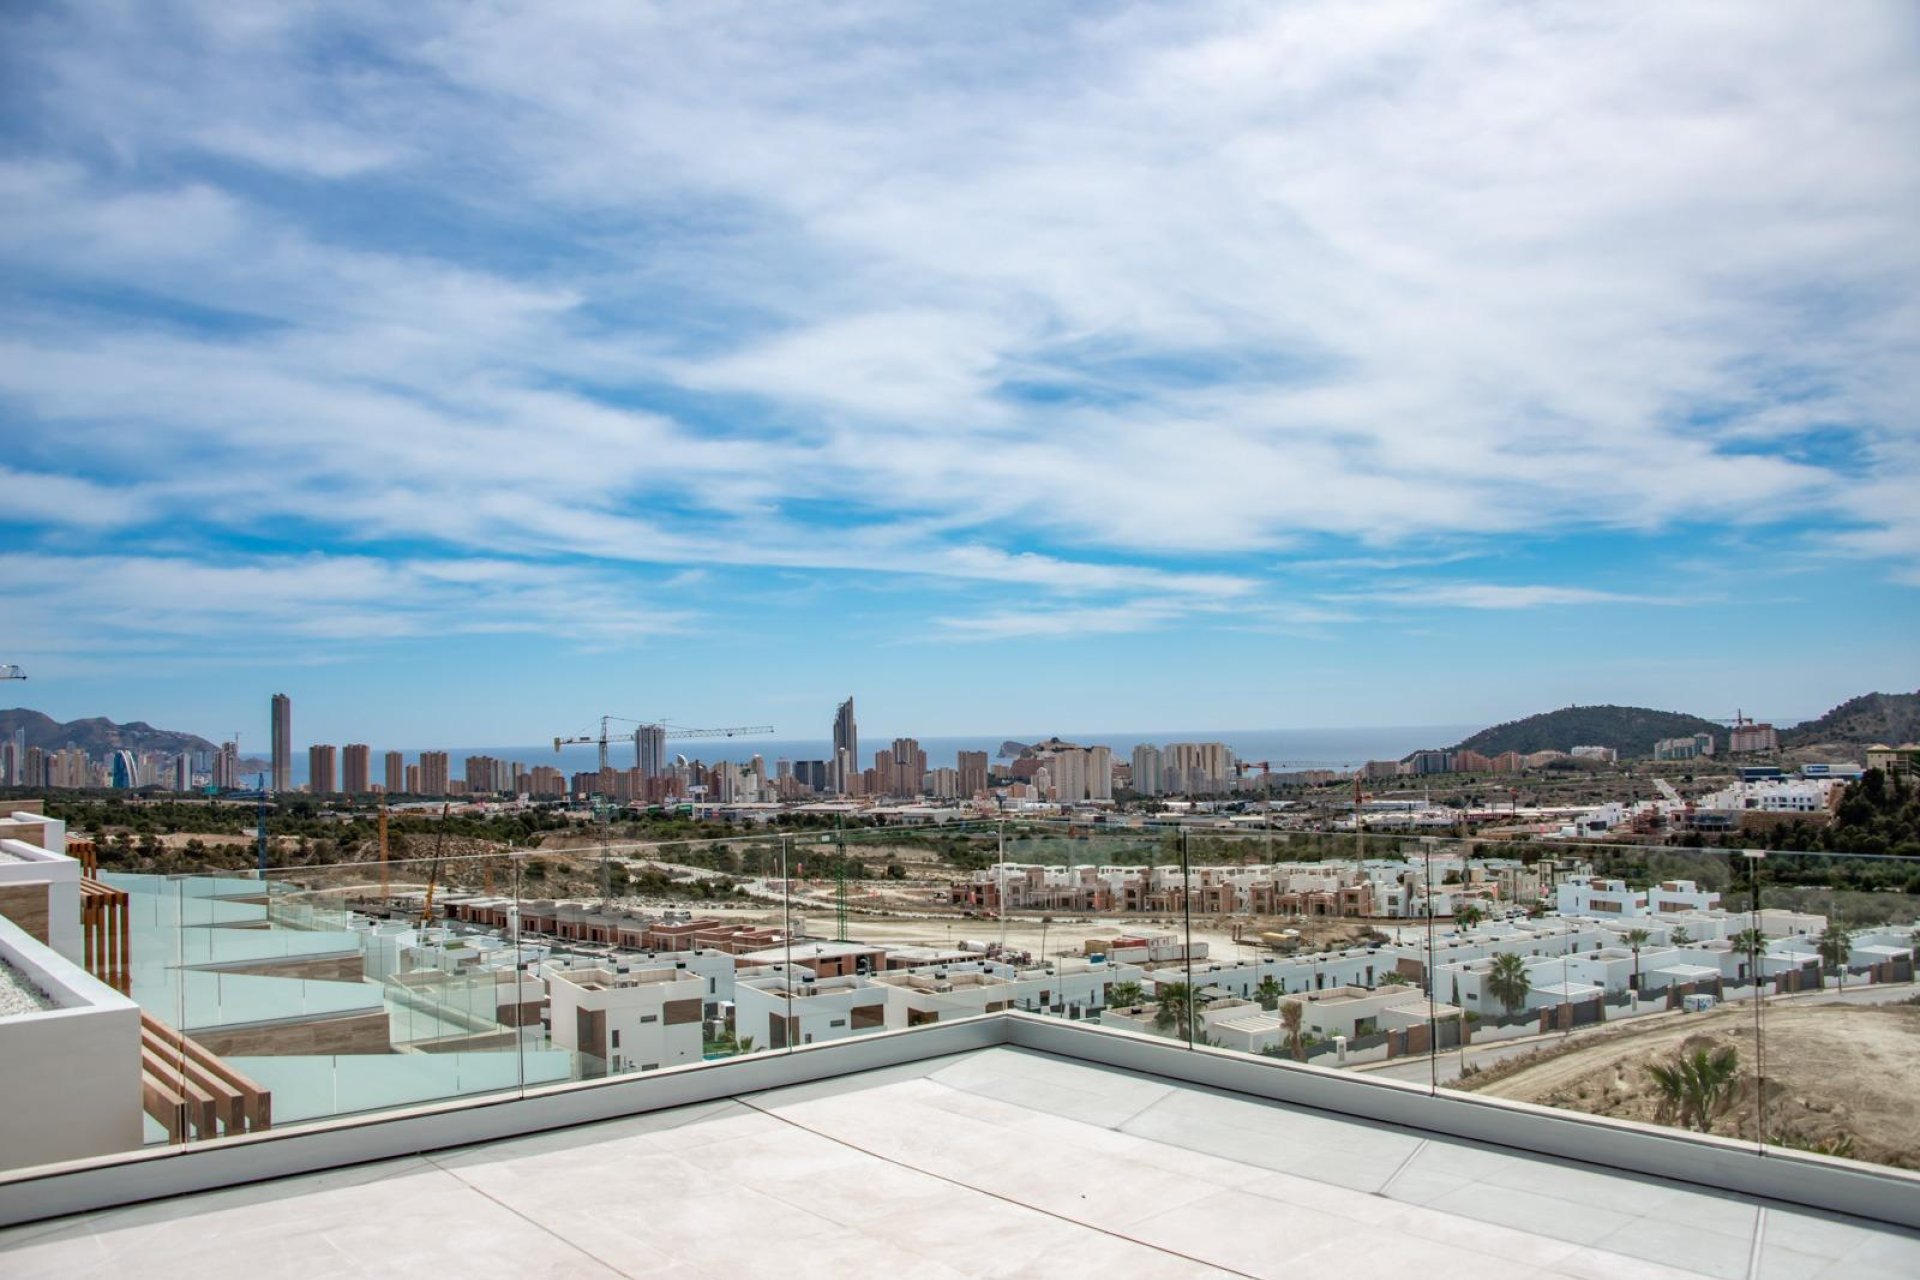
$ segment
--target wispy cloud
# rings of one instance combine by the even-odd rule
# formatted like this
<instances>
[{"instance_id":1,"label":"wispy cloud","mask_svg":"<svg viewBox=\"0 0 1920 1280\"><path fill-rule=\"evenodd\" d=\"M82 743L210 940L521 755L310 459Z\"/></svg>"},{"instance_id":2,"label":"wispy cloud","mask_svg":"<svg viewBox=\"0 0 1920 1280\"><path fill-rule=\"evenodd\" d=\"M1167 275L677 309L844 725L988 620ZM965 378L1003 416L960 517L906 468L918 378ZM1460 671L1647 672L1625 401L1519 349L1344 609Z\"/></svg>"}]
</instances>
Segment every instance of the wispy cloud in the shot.
<instances>
[{"instance_id":1,"label":"wispy cloud","mask_svg":"<svg viewBox=\"0 0 1920 1280\"><path fill-rule=\"evenodd\" d=\"M1431 574L1459 557L1536 538L1762 528L1910 587L1920 567L1920 238L1912 10L1863 2L1840 24L1818 3L1580 11L1442 3L1367 10L1328 0L1253 12L1171 4L1051 11L1008 24L997 10L571 4L236 10L220 4L92 5L17 22L2 67L21 104L0 169L0 261L10 282L0 333L0 420L17 545L71 558L105 530L190 543L212 577L161 600L140 583L179 580L185 560L96 555L88 616L112 625L121 589L166 629L328 626L340 638L515 623L508 596L557 588L601 593L612 632L658 624L620 598L663 564L695 573L782 568L943 584L939 634L987 640L1207 624L1327 627L1386 606L1507 610L1679 603L1678 591L1446 581ZM261 556L291 538L318 557ZM1844 428L1845 458L1817 447Z\"/></svg>"},{"instance_id":2,"label":"wispy cloud","mask_svg":"<svg viewBox=\"0 0 1920 1280\"><path fill-rule=\"evenodd\" d=\"M1634 594L1578 587L1457 582L1409 582L1398 585L1329 595L1322 599L1345 603L1362 602L1408 608L1453 608L1483 610L1520 610L1575 606L1678 606L1700 602L1686 597Z\"/></svg>"}]
</instances>

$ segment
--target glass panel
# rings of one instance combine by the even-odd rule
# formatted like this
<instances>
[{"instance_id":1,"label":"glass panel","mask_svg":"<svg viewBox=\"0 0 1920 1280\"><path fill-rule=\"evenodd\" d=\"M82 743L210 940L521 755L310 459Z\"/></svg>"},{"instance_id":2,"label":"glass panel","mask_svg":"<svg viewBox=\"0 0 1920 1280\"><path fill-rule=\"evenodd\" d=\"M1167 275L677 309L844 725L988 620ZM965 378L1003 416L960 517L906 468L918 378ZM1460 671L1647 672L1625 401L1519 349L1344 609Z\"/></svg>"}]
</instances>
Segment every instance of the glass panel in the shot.
<instances>
[{"instance_id":1,"label":"glass panel","mask_svg":"<svg viewBox=\"0 0 1920 1280\"><path fill-rule=\"evenodd\" d=\"M1749 920L1741 908L1747 872L1725 851L1567 839L1478 848L1465 862L1465 878L1514 883L1517 897L1539 896L1520 917L1436 931L1435 997L1466 1010L1472 1038L1436 1076L1443 1086L1615 1118L1687 1128L1757 1143L1762 1053L1749 970L1735 940ZM1516 852L1517 865L1494 854Z\"/></svg>"},{"instance_id":2,"label":"glass panel","mask_svg":"<svg viewBox=\"0 0 1920 1280\"><path fill-rule=\"evenodd\" d=\"M1748 863L1757 870L1757 900L1743 948L1753 948L1762 979L1765 1089L1759 1096L1761 1134L1769 1145L1910 1168L1920 1165L1920 1127L1912 1118L1911 1100L1920 1081L1920 1020L1913 987L1916 944L1920 944L1920 859L1891 855L1816 854L1768 850ZM1856 839L1865 823L1837 822L1823 834L1830 840ZM1876 807L1898 809L1895 796L1883 795ZM1849 799L1858 805L1868 789L1862 784Z\"/></svg>"},{"instance_id":3,"label":"glass panel","mask_svg":"<svg viewBox=\"0 0 1920 1280\"><path fill-rule=\"evenodd\" d=\"M524 969L513 939L512 859L492 854L350 863L273 870L264 880L265 926L237 930L217 944L231 959L210 978L218 1029L203 1041L236 1070L272 1092L276 1125L459 1097L519 1090L523 1081L568 1079L571 1055L542 1042L540 983Z\"/></svg>"}]
</instances>

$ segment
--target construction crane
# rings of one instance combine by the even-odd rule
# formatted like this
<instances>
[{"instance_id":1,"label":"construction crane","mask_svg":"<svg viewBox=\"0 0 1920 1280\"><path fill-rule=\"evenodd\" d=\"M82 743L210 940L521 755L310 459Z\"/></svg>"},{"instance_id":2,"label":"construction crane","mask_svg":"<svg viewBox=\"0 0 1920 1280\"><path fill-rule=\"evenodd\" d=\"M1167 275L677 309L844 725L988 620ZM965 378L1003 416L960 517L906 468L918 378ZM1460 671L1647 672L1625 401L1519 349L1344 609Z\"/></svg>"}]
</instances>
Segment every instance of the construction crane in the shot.
<instances>
[{"instance_id":1,"label":"construction crane","mask_svg":"<svg viewBox=\"0 0 1920 1280\"><path fill-rule=\"evenodd\" d=\"M430 865L429 876L417 928L424 930L431 925L434 898L441 867L441 858L446 830L446 824L450 811L450 803L443 803L440 825L436 836L433 860Z\"/></svg>"},{"instance_id":2,"label":"construction crane","mask_svg":"<svg viewBox=\"0 0 1920 1280\"><path fill-rule=\"evenodd\" d=\"M16 665L6 664L0 666L0 680L24 680L28 678L23 669Z\"/></svg>"},{"instance_id":3,"label":"construction crane","mask_svg":"<svg viewBox=\"0 0 1920 1280\"><path fill-rule=\"evenodd\" d=\"M599 770L605 772L609 763L610 724L614 722L636 725L639 729L662 728L667 739L709 738L772 734L776 730L771 726L737 726L717 728L684 728L668 726L656 721L642 721L603 714L600 720L600 730L598 735L554 737L553 747L556 754L566 745L597 743ZM639 765L638 729L635 733L635 765Z\"/></svg>"}]
</instances>

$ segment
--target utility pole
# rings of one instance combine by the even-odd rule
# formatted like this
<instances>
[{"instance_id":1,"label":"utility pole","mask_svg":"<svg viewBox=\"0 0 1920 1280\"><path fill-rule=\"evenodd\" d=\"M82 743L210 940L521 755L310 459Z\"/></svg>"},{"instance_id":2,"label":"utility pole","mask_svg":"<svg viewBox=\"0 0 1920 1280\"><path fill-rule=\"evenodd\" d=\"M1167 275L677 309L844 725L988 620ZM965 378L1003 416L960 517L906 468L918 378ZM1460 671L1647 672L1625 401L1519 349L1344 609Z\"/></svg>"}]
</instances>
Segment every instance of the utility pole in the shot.
<instances>
[{"instance_id":1,"label":"utility pole","mask_svg":"<svg viewBox=\"0 0 1920 1280\"><path fill-rule=\"evenodd\" d=\"M257 857L258 873L262 879L266 878L268 858L268 842L266 792L266 773L256 774L258 791L257 806Z\"/></svg>"}]
</instances>

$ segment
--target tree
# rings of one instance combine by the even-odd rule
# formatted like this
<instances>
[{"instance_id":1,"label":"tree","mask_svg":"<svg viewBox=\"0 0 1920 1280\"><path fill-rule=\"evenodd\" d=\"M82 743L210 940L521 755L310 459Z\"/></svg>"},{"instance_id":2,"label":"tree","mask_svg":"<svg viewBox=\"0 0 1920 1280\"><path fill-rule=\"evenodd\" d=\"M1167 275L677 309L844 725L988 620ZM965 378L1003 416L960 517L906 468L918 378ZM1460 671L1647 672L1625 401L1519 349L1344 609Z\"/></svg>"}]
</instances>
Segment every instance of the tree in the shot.
<instances>
[{"instance_id":1,"label":"tree","mask_svg":"<svg viewBox=\"0 0 1920 1280\"><path fill-rule=\"evenodd\" d=\"M1767 940L1763 932L1756 928L1750 928L1737 932L1730 940L1736 950L1747 957L1748 971L1757 983L1761 976L1760 971L1759 956L1766 948Z\"/></svg>"},{"instance_id":2,"label":"tree","mask_svg":"<svg viewBox=\"0 0 1920 1280\"><path fill-rule=\"evenodd\" d=\"M1640 959L1642 947L1651 939L1651 932L1640 927L1626 931L1624 939L1633 952L1634 962L1634 970L1632 986L1637 998L1641 988L1641 976Z\"/></svg>"},{"instance_id":3,"label":"tree","mask_svg":"<svg viewBox=\"0 0 1920 1280\"><path fill-rule=\"evenodd\" d=\"M1673 946L1685 946L1693 941L1690 932L1684 927L1677 927L1671 931L1670 941Z\"/></svg>"},{"instance_id":4,"label":"tree","mask_svg":"<svg viewBox=\"0 0 1920 1280\"><path fill-rule=\"evenodd\" d=\"M1846 967L1851 957L1851 937L1838 921L1830 922L1818 939L1817 948L1823 962L1827 967L1837 970L1840 988L1844 990Z\"/></svg>"},{"instance_id":5,"label":"tree","mask_svg":"<svg viewBox=\"0 0 1920 1280\"><path fill-rule=\"evenodd\" d=\"M1174 982L1159 986L1156 991L1155 1027L1159 1030L1167 1033L1177 1026L1182 1028L1181 1037L1191 1042L1194 1038L1194 1023L1201 1003L1192 984L1184 982Z\"/></svg>"},{"instance_id":6,"label":"tree","mask_svg":"<svg viewBox=\"0 0 1920 1280\"><path fill-rule=\"evenodd\" d=\"M1289 1000L1281 1004L1279 1008L1287 1049L1295 1060L1304 1061L1306 1057L1304 1039L1302 1032L1303 1006L1299 1000Z\"/></svg>"},{"instance_id":7,"label":"tree","mask_svg":"<svg viewBox=\"0 0 1920 1280\"><path fill-rule=\"evenodd\" d=\"M1283 991L1280 985L1272 975L1267 975L1254 988L1253 995L1263 1010L1272 1011L1276 1009Z\"/></svg>"},{"instance_id":8,"label":"tree","mask_svg":"<svg viewBox=\"0 0 1920 1280\"><path fill-rule=\"evenodd\" d=\"M1119 1008L1130 1008L1141 1004L1143 993L1141 985L1136 982L1126 981L1112 984L1107 991L1107 1002L1110 1007Z\"/></svg>"},{"instance_id":9,"label":"tree","mask_svg":"<svg viewBox=\"0 0 1920 1280\"><path fill-rule=\"evenodd\" d=\"M1470 903L1465 903L1455 909L1453 917L1455 924L1462 928L1471 928L1486 919L1486 913L1480 906Z\"/></svg>"},{"instance_id":10,"label":"tree","mask_svg":"<svg viewBox=\"0 0 1920 1280\"><path fill-rule=\"evenodd\" d=\"M1731 1109L1744 1090L1738 1072L1737 1049L1729 1045L1711 1049L1703 1046L1690 1053L1682 1052L1673 1062L1650 1064L1646 1069L1661 1097L1656 1118L1662 1123L1679 1123L1703 1133L1711 1132L1713 1123Z\"/></svg>"},{"instance_id":11,"label":"tree","mask_svg":"<svg viewBox=\"0 0 1920 1280\"><path fill-rule=\"evenodd\" d=\"M1494 958L1484 985L1489 995L1499 1001L1508 1015L1517 1012L1524 1004L1531 985L1524 960L1515 953L1502 953Z\"/></svg>"}]
</instances>

